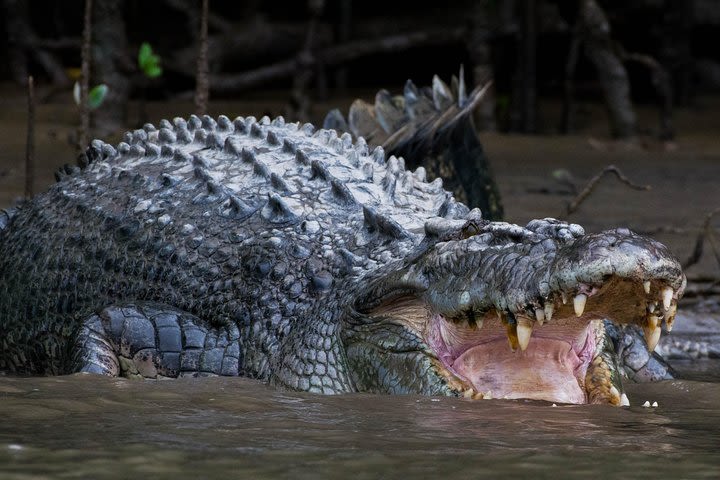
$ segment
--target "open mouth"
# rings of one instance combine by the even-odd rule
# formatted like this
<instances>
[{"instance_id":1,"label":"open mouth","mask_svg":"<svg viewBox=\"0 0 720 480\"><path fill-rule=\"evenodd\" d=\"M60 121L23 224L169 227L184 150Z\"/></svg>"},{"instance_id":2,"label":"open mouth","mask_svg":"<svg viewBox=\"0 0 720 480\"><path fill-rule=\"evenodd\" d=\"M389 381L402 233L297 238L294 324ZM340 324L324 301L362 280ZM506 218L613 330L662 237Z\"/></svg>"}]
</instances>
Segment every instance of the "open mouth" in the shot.
<instances>
[{"instance_id":1,"label":"open mouth","mask_svg":"<svg viewBox=\"0 0 720 480\"><path fill-rule=\"evenodd\" d=\"M628 398L623 393L621 369L610 338L605 331L606 322L641 326L650 352L657 346L663 325L670 332L686 281L679 262L662 244L623 229L585 235L580 227L574 228L576 235L562 231L564 224L551 219L528 223L529 229L498 223L484 224L485 232L437 243L425 256L388 277L383 277L356 301L362 326L369 323L394 324L422 342L422 353L448 392L472 398L524 398L566 403L628 405ZM394 378L408 374L406 365L391 358L413 349L412 342L390 342L383 338L379 343L381 374L394 367Z\"/></svg>"},{"instance_id":2,"label":"open mouth","mask_svg":"<svg viewBox=\"0 0 720 480\"><path fill-rule=\"evenodd\" d=\"M618 323L634 323L643 328L649 349L653 350L659 339L663 321L668 332L672 327L676 311L678 293L661 281L635 282L612 275L602 283L593 285L580 283L571 288L553 292L541 302L514 313L496 310L478 311L470 306L451 318L432 312L425 333L425 340L437 357L440 370L455 390L469 398L524 398L576 404L593 403L628 404L627 398L621 391L617 368L607 356L603 355L605 338L603 318Z\"/></svg>"}]
</instances>

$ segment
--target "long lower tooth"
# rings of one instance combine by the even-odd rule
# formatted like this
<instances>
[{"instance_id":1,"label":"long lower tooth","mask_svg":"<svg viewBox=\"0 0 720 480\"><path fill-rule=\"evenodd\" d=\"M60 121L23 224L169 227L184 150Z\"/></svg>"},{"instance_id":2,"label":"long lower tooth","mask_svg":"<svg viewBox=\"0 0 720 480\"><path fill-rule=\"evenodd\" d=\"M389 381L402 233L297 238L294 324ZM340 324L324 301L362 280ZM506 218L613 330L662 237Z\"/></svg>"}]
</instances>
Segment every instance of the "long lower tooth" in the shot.
<instances>
[{"instance_id":1,"label":"long lower tooth","mask_svg":"<svg viewBox=\"0 0 720 480\"><path fill-rule=\"evenodd\" d=\"M626 394L624 392L621 396L620 401L620 406L630 406L630 403L628 398Z\"/></svg>"},{"instance_id":2,"label":"long lower tooth","mask_svg":"<svg viewBox=\"0 0 720 480\"><path fill-rule=\"evenodd\" d=\"M561 300L563 304L567 304L568 298L567 299L567 294L565 292L561 292Z\"/></svg>"},{"instance_id":3,"label":"long lower tooth","mask_svg":"<svg viewBox=\"0 0 720 480\"><path fill-rule=\"evenodd\" d=\"M654 303L650 303L647 309L649 313L654 313L654 312L656 308L656 304Z\"/></svg>"},{"instance_id":4,"label":"long lower tooth","mask_svg":"<svg viewBox=\"0 0 720 480\"><path fill-rule=\"evenodd\" d=\"M550 321L554 312L554 304L552 303L546 303L544 307L545 320Z\"/></svg>"},{"instance_id":5,"label":"long lower tooth","mask_svg":"<svg viewBox=\"0 0 720 480\"><path fill-rule=\"evenodd\" d=\"M574 297L574 310L577 317L581 317L584 311L587 299L587 296L584 294L579 294Z\"/></svg>"},{"instance_id":6,"label":"long lower tooth","mask_svg":"<svg viewBox=\"0 0 720 480\"><path fill-rule=\"evenodd\" d=\"M649 281L644 281L643 283L643 287L646 294L649 294L650 292L651 282Z\"/></svg>"},{"instance_id":7,"label":"long lower tooth","mask_svg":"<svg viewBox=\"0 0 720 480\"><path fill-rule=\"evenodd\" d=\"M535 308L535 318L539 325L543 325L543 323L545 319L546 318L544 309L537 308L536 310Z\"/></svg>"},{"instance_id":8,"label":"long lower tooth","mask_svg":"<svg viewBox=\"0 0 720 480\"><path fill-rule=\"evenodd\" d=\"M664 310L666 311L670 308L672 300L673 294L673 289L670 287L665 287L662 291L662 298Z\"/></svg>"},{"instance_id":9,"label":"long lower tooth","mask_svg":"<svg viewBox=\"0 0 720 480\"><path fill-rule=\"evenodd\" d=\"M654 351L659 341L661 334L661 329L659 326L659 318L654 315L650 315L647 320L647 324L643 328L645 338L649 351Z\"/></svg>"},{"instance_id":10,"label":"long lower tooth","mask_svg":"<svg viewBox=\"0 0 720 480\"><path fill-rule=\"evenodd\" d=\"M518 318L516 331L517 333L517 340L520 348L523 352L527 349L531 336L532 336L533 324L531 320L524 318Z\"/></svg>"}]
</instances>

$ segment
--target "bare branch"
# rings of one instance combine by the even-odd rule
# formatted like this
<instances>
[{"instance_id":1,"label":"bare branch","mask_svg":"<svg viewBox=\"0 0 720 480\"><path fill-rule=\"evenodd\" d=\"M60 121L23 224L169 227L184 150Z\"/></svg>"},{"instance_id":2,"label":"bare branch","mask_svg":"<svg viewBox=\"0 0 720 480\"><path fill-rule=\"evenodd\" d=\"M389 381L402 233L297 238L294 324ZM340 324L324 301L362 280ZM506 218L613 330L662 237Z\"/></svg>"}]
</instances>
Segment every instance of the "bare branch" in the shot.
<instances>
[{"instance_id":1,"label":"bare branch","mask_svg":"<svg viewBox=\"0 0 720 480\"><path fill-rule=\"evenodd\" d=\"M448 29L400 34L372 40L362 40L328 47L318 51L311 57L295 57L253 70L237 74L210 75L210 86L214 92L234 92L252 87L268 81L293 75L299 69L304 69L316 64L328 66L343 64L361 57L387 52L397 52L419 46L451 43L462 39L466 32L465 28Z\"/></svg>"},{"instance_id":2,"label":"bare branch","mask_svg":"<svg viewBox=\"0 0 720 480\"><path fill-rule=\"evenodd\" d=\"M566 207L566 212L560 214L560 219L570 215L576 211L582 203L592 192L601 179L608 174L614 174L618 180L635 190L650 190L652 186L635 184L630 180L614 165L608 165L598 174L591 179L584 188Z\"/></svg>"},{"instance_id":3,"label":"bare branch","mask_svg":"<svg viewBox=\"0 0 720 480\"><path fill-rule=\"evenodd\" d=\"M35 48L51 50L72 49L81 48L82 43L82 39L77 37L68 37L64 38L57 38L53 39L41 38L33 38L28 40L28 46Z\"/></svg>"},{"instance_id":4,"label":"bare branch","mask_svg":"<svg viewBox=\"0 0 720 480\"><path fill-rule=\"evenodd\" d=\"M703 255L705 238L707 238L711 246L711 247L720 268L720 250L715 242L712 229L710 225L713 217L718 214L720 214L720 207L713 210L706 215L701 232L697 235L694 251L682 267L686 269L697 263Z\"/></svg>"}]
</instances>

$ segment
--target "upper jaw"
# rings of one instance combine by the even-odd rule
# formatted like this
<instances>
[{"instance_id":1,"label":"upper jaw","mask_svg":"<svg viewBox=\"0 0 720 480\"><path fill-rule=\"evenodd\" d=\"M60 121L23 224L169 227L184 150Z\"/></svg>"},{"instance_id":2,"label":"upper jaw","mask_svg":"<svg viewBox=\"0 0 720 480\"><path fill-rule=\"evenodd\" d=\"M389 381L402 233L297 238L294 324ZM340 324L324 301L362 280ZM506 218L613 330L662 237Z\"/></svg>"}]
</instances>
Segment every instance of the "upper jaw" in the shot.
<instances>
[{"instance_id":1,"label":"upper jaw","mask_svg":"<svg viewBox=\"0 0 720 480\"><path fill-rule=\"evenodd\" d=\"M517 327L508 336L517 335L518 347L526 347L534 327L552 319L556 315L579 317L587 312L610 319L617 323L634 323L645 329L649 346L653 349L659 337L659 327L664 320L669 331L672 327L678 300L684 291L686 280L678 261L664 245L624 229L619 229L580 237L570 242L549 245L543 241L543 249L537 249L537 243L511 245L504 250L473 248L457 245L462 251L456 262L474 267L465 272L436 273L423 294L426 301L447 318L458 317L469 311L484 313L493 310ZM462 258L473 254L475 258Z\"/></svg>"}]
</instances>

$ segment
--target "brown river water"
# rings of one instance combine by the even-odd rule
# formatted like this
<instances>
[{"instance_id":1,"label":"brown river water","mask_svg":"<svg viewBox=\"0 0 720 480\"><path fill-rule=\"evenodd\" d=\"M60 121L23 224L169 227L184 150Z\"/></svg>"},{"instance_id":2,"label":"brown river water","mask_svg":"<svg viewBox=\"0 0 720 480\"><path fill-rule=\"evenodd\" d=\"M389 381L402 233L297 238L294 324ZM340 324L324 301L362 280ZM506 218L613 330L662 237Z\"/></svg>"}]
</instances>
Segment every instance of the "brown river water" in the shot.
<instances>
[{"instance_id":1,"label":"brown river water","mask_svg":"<svg viewBox=\"0 0 720 480\"><path fill-rule=\"evenodd\" d=\"M449 478L604 478L718 478L720 474L720 386L717 370L706 373L706 380L677 380L628 387L632 407L552 405L544 402L356 394L331 396L281 391L257 381L239 378L216 378L143 381L83 375L43 378L0 377L0 479L81 478L103 479L150 478L432 478L442 476ZM645 400L659 403L656 408L641 407Z\"/></svg>"}]
</instances>

